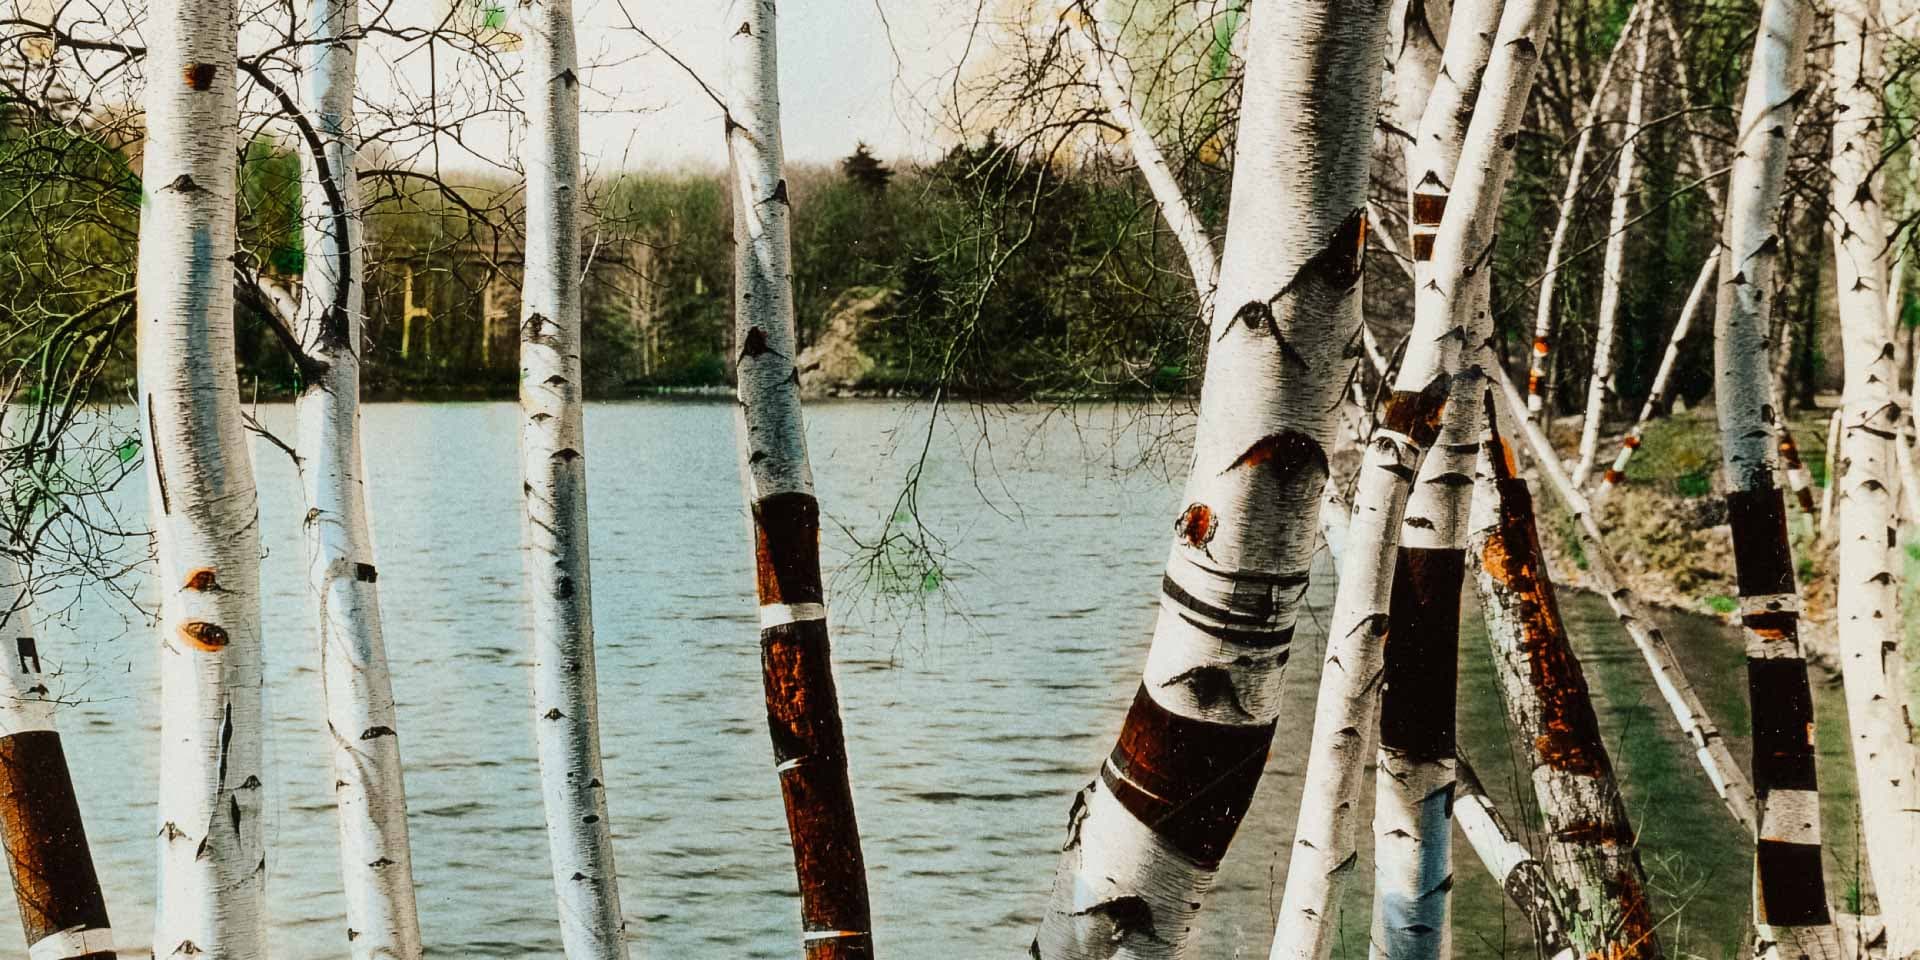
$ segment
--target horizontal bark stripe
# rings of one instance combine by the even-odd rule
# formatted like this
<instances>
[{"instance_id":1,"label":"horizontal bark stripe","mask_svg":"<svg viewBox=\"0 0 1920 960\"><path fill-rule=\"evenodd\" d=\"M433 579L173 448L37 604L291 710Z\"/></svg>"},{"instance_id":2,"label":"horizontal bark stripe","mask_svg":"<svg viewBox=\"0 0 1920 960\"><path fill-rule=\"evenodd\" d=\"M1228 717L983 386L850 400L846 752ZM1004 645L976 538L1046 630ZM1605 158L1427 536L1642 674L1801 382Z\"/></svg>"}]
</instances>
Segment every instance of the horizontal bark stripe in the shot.
<instances>
[{"instance_id":1,"label":"horizontal bark stripe","mask_svg":"<svg viewBox=\"0 0 1920 960\"><path fill-rule=\"evenodd\" d=\"M1260 626L1269 624L1274 614L1273 593L1262 584L1262 589L1235 592L1234 601L1243 607L1237 610L1215 605L1195 596L1184 588L1170 575L1163 575L1162 591L1164 598L1178 607L1223 625Z\"/></svg>"},{"instance_id":2,"label":"horizontal bark stripe","mask_svg":"<svg viewBox=\"0 0 1920 960\"><path fill-rule=\"evenodd\" d=\"M1745 645L1747 657L1751 660L1782 660L1805 661L1798 635L1798 613L1791 607L1743 614L1742 623L1746 637ZM1780 595L1797 602L1797 598L1790 595Z\"/></svg>"},{"instance_id":3,"label":"horizontal bark stripe","mask_svg":"<svg viewBox=\"0 0 1920 960\"><path fill-rule=\"evenodd\" d=\"M114 935L110 928L100 927L61 930L30 944L28 952L28 960L115 960Z\"/></svg>"},{"instance_id":4,"label":"horizontal bark stripe","mask_svg":"<svg viewBox=\"0 0 1920 960\"><path fill-rule=\"evenodd\" d=\"M0 826L26 940L30 945L69 929L106 928L110 925L60 738L52 731L31 731L0 738Z\"/></svg>"},{"instance_id":5,"label":"horizontal bark stripe","mask_svg":"<svg viewBox=\"0 0 1920 960\"><path fill-rule=\"evenodd\" d=\"M819 560L819 510L817 500L809 493L793 492L776 494L760 499L752 505L755 545L757 595L760 603L794 605L824 602L824 595Z\"/></svg>"},{"instance_id":6,"label":"horizontal bark stripe","mask_svg":"<svg viewBox=\"0 0 1920 960\"><path fill-rule=\"evenodd\" d=\"M1450 194L1444 193L1416 192L1412 196L1412 224L1421 227L1436 227L1441 224Z\"/></svg>"},{"instance_id":7,"label":"horizontal bark stripe","mask_svg":"<svg viewBox=\"0 0 1920 960\"><path fill-rule=\"evenodd\" d=\"M1271 745L1275 723L1239 726L1180 717L1158 704L1143 684L1138 690L1102 776L1107 788L1131 814L1195 863L1211 870L1225 853L1251 801Z\"/></svg>"},{"instance_id":8,"label":"horizontal bark stripe","mask_svg":"<svg viewBox=\"0 0 1920 960\"><path fill-rule=\"evenodd\" d=\"M1743 597L1797 592L1795 573L1787 531L1784 497L1777 487L1729 492L1727 498L1735 558L1737 587Z\"/></svg>"},{"instance_id":9,"label":"horizontal bark stripe","mask_svg":"<svg viewBox=\"0 0 1920 960\"><path fill-rule=\"evenodd\" d=\"M1428 262L1432 260L1436 236L1430 233L1415 233L1411 235L1412 259L1417 262Z\"/></svg>"},{"instance_id":10,"label":"horizontal bark stripe","mask_svg":"<svg viewBox=\"0 0 1920 960\"><path fill-rule=\"evenodd\" d=\"M763 629L807 620L824 620L827 615L825 604L817 603L804 603L800 604L765 604L759 608L759 619Z\"/></svg>"},{"instance_id":11,"label":"horizontal bark stripe","mask_svg":"<svg viewBox=\"0 0 1920 960\"><path fill-rule=\"evenodd\" d=\"M1757 922L1776 926L1800 926L1823 925L1831 920L1824 884L1822 850L1819 844L1786 843L1762 839L1756 845L1756 869L1758 873Z\"/></svg>"},{"instance_id":12,"label":"horizontal bark stripe","mask_svg":"<svg viewBox=\"0 0 1920 960\"><path fill-rule=\"evenodd\" d=\"M1769 790L1817 790L1816 764L1813 741L1813 707L1804 661L1795 659L1753 659L1748 662L1749 701L1756 706L1753 718L1754 782L1764 808Z\"/></svg>"},{"instance_id":13,"label":"horizontal bark stripe","mask_svg":"<svg viewBox=\"0 0 1920 960\"><path fill-rule=\"evenodd\" d=\"M1179 614L1181 620L1196 629L1223 642L1253 649L1271 649L1289 646L1295 631L1295 626L1273 629L1249 629L1220 626L1203 621L1184 613ZM1285 664L1291 654L1283 652L1274 666L1276 668Z\"/></svg>"},{"instance_id":14,"label":"horizontal bark stripe","mask_svg":"<svg viewBox=\"0 0 1920 960\"><path fill-rule=\"evenodd\" d=\"M802 759L809 764L824 760L845 761L845 745L832 670L828 629L825 620L804 620L763 629L761 633L763 675L770 727L776 763L784 765Z\"/></svg>"},{"instance_id":15,"label":"horizontal bark stripe","mask_svg":"<svg viewBox=\"0 0 1920 960\"><path fill-rule=\"evenodd\" d=\"M1457 688L1460 609L1465 560L1464 550L1402 548L1397 553L1384 658L1385 669L1381 708L1381 747L1402 752L1414 761L1434 762L1452 758L1456 744L1455 716Z\"/></svg>"}]
</instances>

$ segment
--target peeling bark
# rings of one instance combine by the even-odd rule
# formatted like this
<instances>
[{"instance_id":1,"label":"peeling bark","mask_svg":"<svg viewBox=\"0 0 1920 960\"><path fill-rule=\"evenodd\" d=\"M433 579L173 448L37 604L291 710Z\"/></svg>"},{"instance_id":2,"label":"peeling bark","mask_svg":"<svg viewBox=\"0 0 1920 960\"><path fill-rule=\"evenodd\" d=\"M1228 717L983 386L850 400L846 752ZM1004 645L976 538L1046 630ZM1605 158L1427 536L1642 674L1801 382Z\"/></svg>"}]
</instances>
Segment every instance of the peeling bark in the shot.
<instances>
[{"instance_id":1,"label":"peeling bark","mask_svg":"<svg viewBox=\"0 0 1920 960\"><path fill-rule=\"evenodd\" d=\"M12 556L0 552L0 629L6 648L0 655L6 686L0 690L0 829L29 957L33 960L114 960L113 934L55 718L55 702L43 678L45 649L36 634L30 580Z\"/></svg>"},{"instance_id":2,"label":"peeling bark","mask_svg":"<svg viewBox=\"0 0 1920 960\"><path fill-rule=\"evenodd\" d=\"M832 666L824 591L819 562L819 509L814 494L801 409L791 280L790 211L782 168L775 3L771 0L731 0L727 7L727 134L733 191L736 342L747 345L737 361L739 454L753 533L764 686L775 761L783 795L798 882L805 955L810 960L860 960L874 956L867 883Z\"/></svg>"},{"instance_id":3,"label":"peeling bark","mask_svg":"<svg viewBox=\"0 0 1920 960\"><path fill-rule=\"evenodd\" d=\"M1481 459L1473 516L1470 554L1477 560L1475 577L1509 720L1518 737L1531 747L1531 780L1545 821L1549 865L1567 896L1564 908L1571 943L1584 955L1620 960L1663 957L1633 829L1598 726L1582 667L1570 647L1540 549L1530 493L1524 480L1513 476L1509 453L1495 431Z\"/></svg>"},{"instance_id":4,"label":"peeling bark","mask_svg":"<svg viewBox=\"0 0 1920 960\"><path fill-rule=\"evenodd\" d=\"M301 392L297 408L308 587L312 599L338 821L339 851L350 955L358 960L416 960L422 955L406 811L405 790L365 496L362 446L359 428L360 354L363 331L362 242L355 168L354 98L359 17L354 2L315 0L309 8L302 109L310 119L324 156L307 156L303 190L306 254L304 283L294 327L313 376ZM366 737L372 730L385 730L388 736Z\"/></svg>"},{"instance_id":5,"label":"peeling bark","mask_svg":"<svg viewBox=\"0 0 1920 960\"><path fill-rule=\"evenodd\" d=\"M579 92L571 0L527 0L520 11L530 94L526 101L527 253L522 295L520 400L522 416L520 443L525 500L526 578L533 628L533 715L552 874L563 945L568 960L623 960L628 957L601 760L591 586L581 365Z\"/></svg>"},{"instance_id":6,"label":"peeling bark","mask_svg":"<svg viewBox=\"0 0 1920 960\"><path fill-rule=\"evenodd\" d=\"M158 560L160 713L157 898L153 938L157 955L192 949L233 960L255 960L265 954L260 603L260 543L256 492L241 415L235 357L231 258L235 252L237 19L232 0L159 0L149 6L144 180L153 187L143 193L138 258L138 362L150 505ZM189 637L218 638L220 643L194 643Z\"/></svg>"}]
</instances>

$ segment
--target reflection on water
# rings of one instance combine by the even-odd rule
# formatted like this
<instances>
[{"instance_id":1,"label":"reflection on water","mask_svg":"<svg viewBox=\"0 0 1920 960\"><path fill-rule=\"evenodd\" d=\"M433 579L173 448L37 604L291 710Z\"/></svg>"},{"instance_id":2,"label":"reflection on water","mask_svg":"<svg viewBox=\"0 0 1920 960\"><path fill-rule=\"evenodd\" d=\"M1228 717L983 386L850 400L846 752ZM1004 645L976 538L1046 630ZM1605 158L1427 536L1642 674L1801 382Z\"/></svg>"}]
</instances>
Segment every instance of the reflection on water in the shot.
<instances>
[{"instance_id":1,"label":"reflection on water","mask_svg":"<svg viewBox=\"0 0 1920 960\"><path fill-rule=\"evenodd\" d=\"M890 957L1023 957L1051 881L1069 800L1103 758L1138 681L1178 488L1160 471L1130 469L1161 425L1109 407L1074 418L996 411L985 434L966 416L938 425L919 504L949 553L941 578L872 578L849 566L836 578L834 620L838 670L881 948ZM588 408L594 589L608 791L629 932L644 956L792 957L797 951L797 904L761 700L756 624L728 404L641 402ZM531 734L520 572L515 409L509 404L375 405L365 411L370 483L426 939L438 958L559 956ZM339 957L344 935L313 645L306 624L296 480L287 457L257 441L265 558L271 918L277 960ZM1642 835L1661 909L1678 913L1666 946L1710 956L1738 956L1749 882L1745 843L1705 786L1630 647L1600 603L1569 595L1565 613L1584 654ZM142 942L151 927L156 682L149 633L93 598L48 633L82 702L61 716L113 917L125 943ZM1331 579L1317 577L1268 774L1201 923L1196 957L1264 956L1291 833ZM808 424L831 564L894 512L900 481L926 433L924 410L863 401L815 405ZM1460 740L1517 825L1533 821L1511 797L1526 773L1513 762L1477 626L1467 625ZM1524 924L1462 843L1457 861L1458 950L1530 956ZM1668 631L1729 734L1745 734L1738 638L1704 622L1676 621ZM1840 696L1818 689L1829 787L1847 789ZM1365 956L1368 883L1348 897L1339 956ZM1828 834L1852 850L1851 796L1831 799ZM267 408L268 427L291 431L290 408ZM20 943L10 911L1 910L0 944ZM1857 872L1834 856L1835 890Z\"/></svg>"}]
</instances>

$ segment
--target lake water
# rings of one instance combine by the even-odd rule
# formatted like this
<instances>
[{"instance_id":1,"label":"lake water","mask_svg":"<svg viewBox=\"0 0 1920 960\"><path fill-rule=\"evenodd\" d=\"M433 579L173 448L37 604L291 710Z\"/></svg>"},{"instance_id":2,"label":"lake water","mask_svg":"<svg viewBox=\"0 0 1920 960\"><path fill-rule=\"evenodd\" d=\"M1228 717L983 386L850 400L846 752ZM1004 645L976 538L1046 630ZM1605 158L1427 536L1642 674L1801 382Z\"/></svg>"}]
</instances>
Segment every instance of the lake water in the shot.
<instances>
[{"instance_id":1,"label":"lake water","mask_svg":"<svg viewBox=\"0 0 1920 960\"><path fill-rule=\"evenodd\" d=\"M1031 408L949 411L929 430L925 407L840 401L809 408L810 443L826 524L827 562L844 562L891 516L910 462L932 436L918 501L925 523L945 541L944 576L878 576L844 565L832 587L835 654L874 905L877 948L887 957L1024 957L1050 884L1070 798L1105 756L1139 679L1185 456L1172 441L1184 421L1108 406L1068 415ZM586 417L605 767L623 901L637 957L796 957L798 910L760 688L756 622L729 404L661 401L590 405ZM425 936L434 957L559 957L530 722L527 638L521 602L515 408L510 404L370 405L365 415L370 485ZM307 624L297 484L286 456L256 441L264 542L270 912L277 960L316 960L345 954L314 644ZM1641 832L1669 950L1735 958L1747 912L1747 845L1705 785L1629 643L1597 600L1563 596ZM85 699L59 718L121 942L142 944L152 925L156 694L152 635L127 608L90 595L45 629L68 692ZM1264 957L1289 845L1332 581L1323 568L1312 589L1272 760L1196 936L1201 958ZM1525 772L1514 763L1477 623L1463 637L1461 745L1523 830L1538 822L1512 797ZM1461 841L1457 860L1456 941L1461 954L1531 956L1524 923ZM1669 634L1725 730L1746 732L1739 638L1707 621L1668 617ZM1838 901L1857 875L1841 696L1819 686L1832 886ZM1368 883L1350 892L1338 955L1365 956ZM13 912L0 907L0 956L22 956ZM291 431L291 408L261 408L270 429ZM123 490L136 517L145 492L137 477Z\"/></svg>"}]
</instances>

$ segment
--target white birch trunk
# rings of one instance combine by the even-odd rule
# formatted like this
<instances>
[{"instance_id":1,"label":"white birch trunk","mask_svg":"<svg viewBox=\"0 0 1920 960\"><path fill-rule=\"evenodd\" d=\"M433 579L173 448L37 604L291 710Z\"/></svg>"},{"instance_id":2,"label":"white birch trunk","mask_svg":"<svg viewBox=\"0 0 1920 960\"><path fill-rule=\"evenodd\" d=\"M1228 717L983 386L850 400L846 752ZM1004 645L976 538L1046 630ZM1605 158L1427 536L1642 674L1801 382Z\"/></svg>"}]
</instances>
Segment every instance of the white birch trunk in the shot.
<instances>
[{"instance_id":1,"label":"white birch trunk","mask_svg":"<svg viewBox=\"0 0 1920 960\"><path fill-rule=\"evenodd\" d=\"M304 387L298 402L300 469L304 498L308 588L313 600L338 824L341 872L347 904L347 949L360 960L417 960L422 954L415 897L397 723L383 637L374 552L367 514L359 420L359 358L363 324L362 249L355 177L354 102L358 18L355 0L314 0L309 9L302 108L324 148L324 167L306 151L304 188L306 266L297 333L304 353L324 368Z\"/></svg>"},{"instance_id":2,"label":"white birch trunk","mask_svg":"<svg viewBox=\"0 0 1920 960\"><path fill-rule=\"evenodd\" d=\"M1834 497L1839 484L1836 472L1836 463L1841 443L1844 410L1836 409L1830 418L1824 460L1824 466L1827 482L1820 499L1815 551L1821 550L1831 542L1834 515Z\"/></svg>"},{"instance_id":3,"label":"white birch trunk","mask_svg":"<svg viewBox=\"0 0 1920 960\"><path fill-rule=\"evenodd\" d=\"M1133 77L1116 35L1108 27L1106 0L1094 0L1084 17L1079 6L1068 7L1064 14L1070 36L1094 73L1109 115L1126 132L1130 148L1165 221L1186 256L1193 282L1204 308L1209 308L1217 284L1218 256L1204 226L1188 202L1173 171L1133 102Z\"/></svg>"},{"instance_id":4,"label":"white birch trunk","mask_svg":"<svg viewBox=\"0 0 1920 960\"><path fill-rule=\"evenodd\" d=\"M265 955L261 668L258 508L248 444L242 423L235 356L231 259L235 248L237 19L232 0L158 0L149 6L144 181L138 260L138 348L141 415L159 578L160 739L155 953L254 960Z\"/></svg>"},{"instance_id":5,"label":"white birch trunk","mask_svg":"<svg viewBox=\"0 0 1920 960\"><path fill-rule=\"evenodd\" d=\"M5 683L0 689L0 829L30 960L114 960L113 934L55 718L56 696L44 683L52 663L42 662L47 650L36 632L30 577L13 556L0 550L0 634L5 639L0 661Z\"/></svg>"},{"instance_id":6,"label":"white birch trunk","mask_svg":"<svg viewBox=\"0 0 1920 960\"><path fill-rule=\"evenodd\" d=\"M1578 460L1572 476L1575 486L1584 489L1596 462L1600 428L1613 395L1613 353L1621 295L1631 194L1644 107L1647 64L1652 30L1647 21L1652 8L1641 5L1635 44L1635 64L1619 151L1603 267L1601 299L1595 329L1593 360L1589 380Z\"/></svg>"},{"instance_id":7,"label":"white birch trunk","mask_svg":"<svg viewBox=\"0 0 1920 960\"><path fill-rule=\"evenodd\" d=\"M1271 742L1289 646L1310 571L1337 410L1359 349L1359 285L1366 240L1367 159L1378 101L1386 6L1312 3L1252 19L1229 222L1196 433L1195 457L1162 586L1160 611L1142 682L1117 742L1095 781L1075 799L1049 906L1032 950L1044 960L1181 957L1197 912L1252 795Z\"/></svg>"},{"instance_id":8,"label":"white birch trunk","mask_svg":"<svg viewBox=\"0 0 1920 960\"><path fill-rule=\"evenodd\" d=\"M826 601L819 560L819 506L815 498L802 414L792 283L789 198L783 172L776 3L772 0L730 0L725 10L727 138L731 173L734 245L734 312L738 401L736 435L753 539L763 675L773 753L785 805L799 894L803 945L807 960L869 960L874 954L866 875L832 666Z\"/></svg>"},{"instance_id":9,"label":"white birch trunk","mask_svg":"<svg viewBox=\"0 0 1920 960\"><path fill-rule=\"evenodd\" d=\"M1502 369L1497 374L1502 397L1514 421L1520 425L1529 452L1564 507L1572 514L1590 565L1586 573L1607 602L1640 652L1664 701L1681 729L1694 748L1697 761L1710 782L1744 832L1751 834L1756 827L1755 791L1744 771L1735 761L1723 738L1660 629L1617 572L1619 567L1594 518L1590 502L1573 486L1537 421L1526 420L1525 405L1517 389Z\"/></svg>"},{"instance_id":10,"label":"white birch trunk","mask_svg":"<svg viewBox=\"0 0 1920 960\"><path fill-rule=\"evenodd\" d=\"M1897 445L1905 444L1892 327L1886 322L1887 248L1878 172L1883 134L1882 28L1878 0L1834 0L1833 16L1833 223L1836 291L1842 333L1845 376L1841 449L1837 479L1838 560L1836 609L1843 674L1861 802L1861 826L1881 915L1886 920L1889 956L1906 956L1920 949L1920 851L1920 776L1907 715L1907 690L1897 601L1902 577L1897 542Z\"/></svg>"},{"instance_id":11,"label":"white birch trunk","mask_svg":"<svg viewBox=\"0 0 1920 960\"><path fill-rule=\"evenodd\" d=\"M1605 498L1625 479L1625 471L1634 453L1640 445L1646 425L1665 403L1667 385L1680 354L1681 347L1715 277L1720 254L1716 249L1704 262L1683 306L1677 323L1669 338L1649 393L1612 463L1603 474L1601 483L1593 497L1596 502Z\"/></svg>"},{"instance_id":12,"label":"white birch trunk","mask_svg":"<svg viewBox=\"0 0 1920 960\"><path fill-rule=\"evenodd\" d=\"M1825 890L1811 698L1799 632L1799 595L1787 531L1785 498L1775 482L1775 412L1770 358L1771 306L1779 250L1780 210L1795 115L1801 101L1811 10L1802 0L1765 0L1756 36L1727 196L1715 337L1716 394L1743 625L1747 637L1749 693L1753 716L1755 785L1759 824L1756 834L1755 921L1760 933L1760 952L1827 957L1837 952Z\"/></svg>"},{"instance_id":13,"label":"white birch trunk","mask_svg":"<svg viewBox=\"0 0 1920 960\"><path fill-rule=\"evenodd\" d=\"M1420 308L1393 394L1364 457L1322 672L1299 818L1270 956L1276 960L1326 960L1339 926L1334 908L1354 861L1362 773L1376 741L1384 633L1388 620L1398 537L1411 485L1437 432L1444 403L1453 385L1448 371L1465 370L1461 377L1482 377L1491 332L1469 289L1480 256L1490 243L1511 159L1512 140L1530 92L1539 56L1540 31L1555 10L1553 0L1513 0L1504 9L1434 249L1432 280L1417 285L1416 298L1437 298L1447 309Z\"/></svg>"},{"instance_id":14,"label":"white birch trunk","mask_svg":"<svg viewBox=\"0 0 1920 960\"><path fill-rule=\"evenodd\" d=\"M567 960L623 960L628 957L601 760L589 563L589 541L581 373L579 81L570 0L527 0L521 11L526 81L526 251L520 334L521 453L524 482L527 586L533 626L533 710L552 871L563 943Z\"/></svg>"},{"instance_id":15,"label":"white birch trunk","mask_svg":"<svg viewBox=\"0 0 1920 960\"><path fill-rule=\"evenodd\" d=\"M1469 352L1461 350L1445 373L1454 378L1438 437L1411 490L1395 564L1382 689L1373 825L1376 863L1370 954L1379 960L1440 960L1451 955L1452 824L1459 611L1472 460L1478 445L1481 375L1462 376ZM1499 21L1500 5L1492 0L1462 0L1454 6L1443 60L1418 129L1408 185L1415 288L1432 281L1436 240ZM1416 297L1415 328L1434 329L1454 312L1453 297ZM1488 290L1484 271L1454 290L1454 295L1479 300ZM1492 329L1476 315L1467 328Z\"/></svg>"},{"instance_id":16,"label":"white birch trunk","mask_svg":"<svg viewBox=\"0 0 1920 960\"><path fill-rule=\"evenodd\" d=\"M1555 226L1550 240L1536 302L1535 335L1531 353L1527 403L1529 417L1537 416L1543 409L1545 380L1548 375L1553 328L1554 295L1566 238L1581 185L1585 162L1605 99L1620 56L1641 18L1637 14L1631 16L1604 64L1581 122L1569 167L1568 179L1560 199Z\"/></svg>"}]
</instances>

